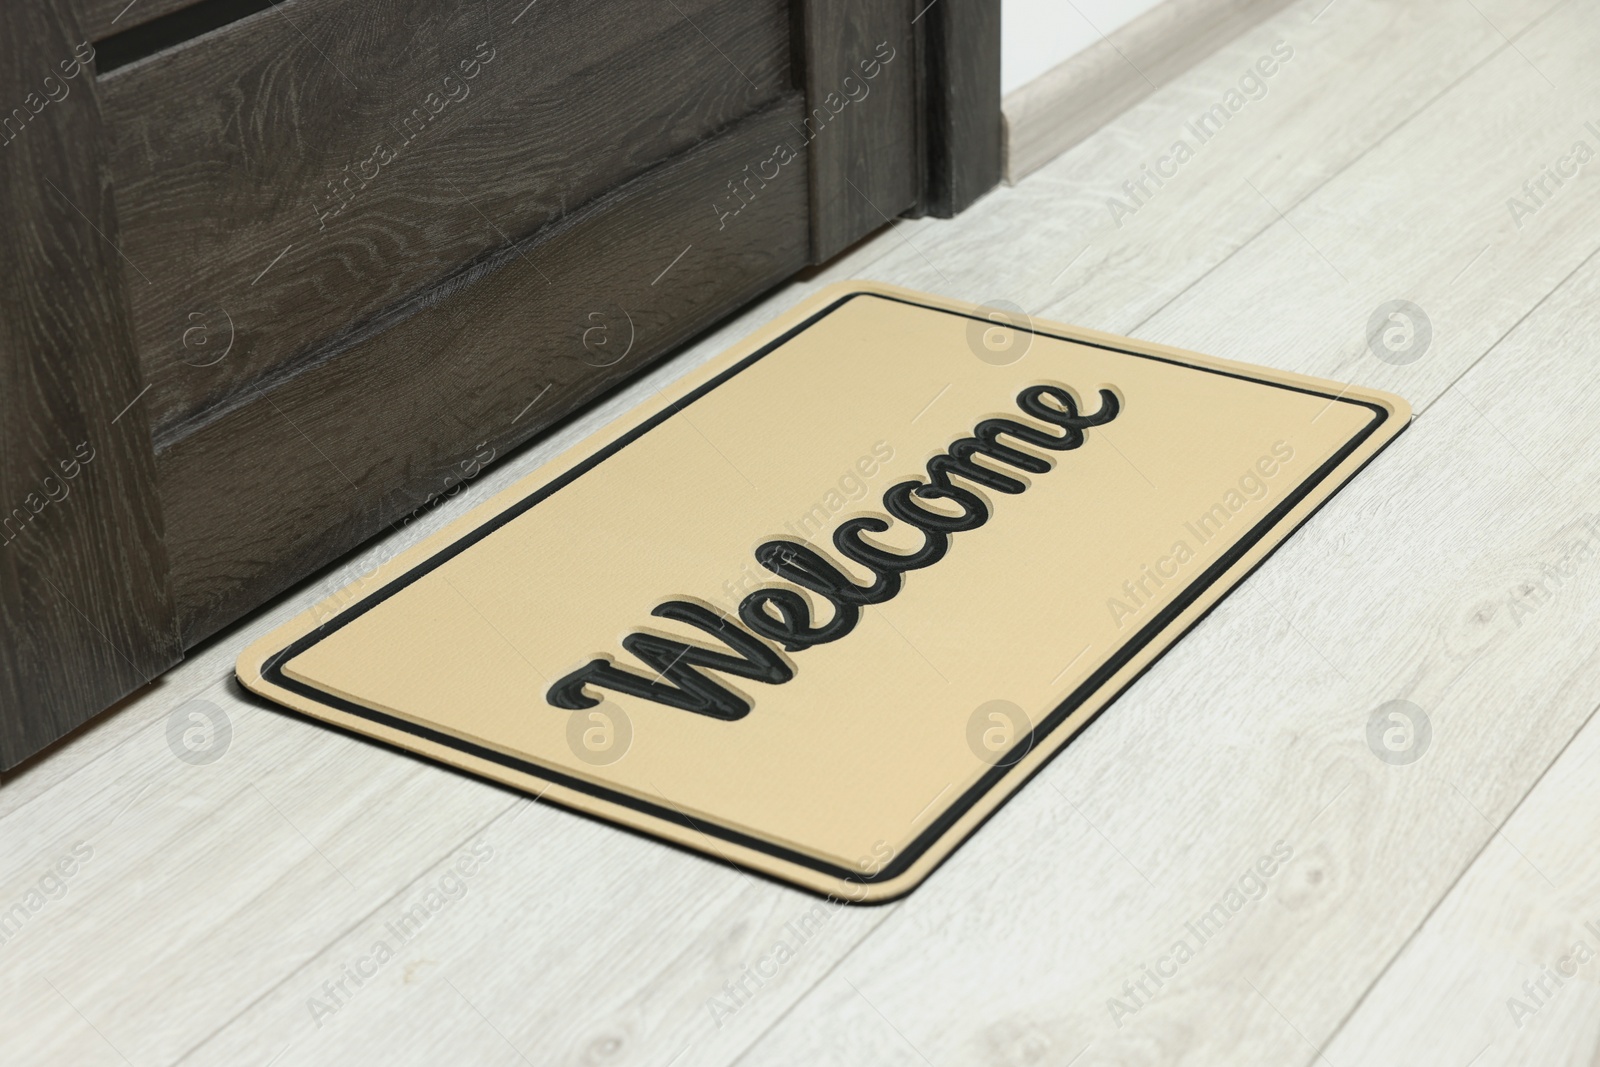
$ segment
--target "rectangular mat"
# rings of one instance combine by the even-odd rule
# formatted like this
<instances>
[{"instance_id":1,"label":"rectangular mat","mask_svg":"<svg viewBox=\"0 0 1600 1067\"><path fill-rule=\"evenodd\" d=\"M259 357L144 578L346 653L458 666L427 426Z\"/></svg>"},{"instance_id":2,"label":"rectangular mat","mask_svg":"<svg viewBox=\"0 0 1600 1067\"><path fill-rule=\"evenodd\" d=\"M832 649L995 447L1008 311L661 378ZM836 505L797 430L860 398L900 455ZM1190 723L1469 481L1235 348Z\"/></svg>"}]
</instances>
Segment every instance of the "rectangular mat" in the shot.
<instances>
[{"instance_id":1,"label":"rectangular mat","mask_svg":"<svg viewBox=\"0 0 1600 1067\"><path fill-rule=\"evenodd\" d=\"M869 282L833 286L436 534L246 649L236 668L244 685L300 712L707 855L851 902L885 901L912 889L1019 786L1408 423L1410 407L1399 397L1027 318L1019 309L969 305ZM1205 715L1203 694L1174 714Z\"/></svg>"}]
</instances>

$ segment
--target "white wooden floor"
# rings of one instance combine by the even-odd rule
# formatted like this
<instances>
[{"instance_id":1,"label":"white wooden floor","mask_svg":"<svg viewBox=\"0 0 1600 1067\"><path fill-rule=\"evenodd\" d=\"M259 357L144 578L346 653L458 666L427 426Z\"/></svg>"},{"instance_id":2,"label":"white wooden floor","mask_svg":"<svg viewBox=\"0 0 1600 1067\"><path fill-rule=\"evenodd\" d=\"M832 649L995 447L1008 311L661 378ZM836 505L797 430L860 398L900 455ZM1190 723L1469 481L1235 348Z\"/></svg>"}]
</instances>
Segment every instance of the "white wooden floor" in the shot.
<instances>
[{"instance_id":1,"label":"white wooden floor","mask_svg":"<svg viewBox=\"0 0 1600 1067\"><path fill-rule=\"evenodd\" d=\"M900 222L815 278L784 289L569 430L503 464L352 567L431 531L828 280L860 275L975 300L1008 300L1045 317L1401 392L1420 412L1417 423L907 900L877 909L842 909L247 702L229 678L240 647L345 581L344 570L290 593L0 788L0 1064L98 1065L527 1064L641 1065L1300 1064L1560 1065L1600 1061L1600 634L1600 158L1514 216L1507 202L1582 141L1600 153L1600 0L1309 0L1285 10L1016 188L998 190L956 221ZM1280 40L1294 52L1254 99L1119 226L1105 203ZM1377 360L1365 339L1372 310L1395 298L1415 302L1431 320L1431 345L1405 366ZM1425 713L1432 739L1413 763L1381 760L1367 741L1373 711L1399 699ZM222 709L232 734L208 764L177 759L168 726L188 727L198 700ZM1187 926L1234 891L1246 900L1203 945ZM769 978L751 972L782 938L798 952ZM788 925L817 908L822 931L799 945ZM1291 858L1259 882L1246 874L1275 849Z\"/></svg>"}]
</instances>

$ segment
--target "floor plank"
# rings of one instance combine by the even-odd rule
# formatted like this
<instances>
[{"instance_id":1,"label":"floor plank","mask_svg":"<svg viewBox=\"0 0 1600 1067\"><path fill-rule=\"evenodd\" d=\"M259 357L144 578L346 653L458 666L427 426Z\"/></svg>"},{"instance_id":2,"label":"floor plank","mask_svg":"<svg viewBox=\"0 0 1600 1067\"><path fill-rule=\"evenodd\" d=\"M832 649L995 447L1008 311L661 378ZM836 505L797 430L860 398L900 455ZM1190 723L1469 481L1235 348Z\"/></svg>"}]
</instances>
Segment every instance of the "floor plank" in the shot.
<instances>
[{"instance_id":1,"label":"floor plank","mask_svg":"<svg viewBox=\"0 0 1600 1067\"><path fill-rule=\"evenodd\" d=\"M1584 126L1590 114L1600 130L1600 79L1586 55L1596 9L1592 3L1566 3L1527 30L1514 47L1503 49L1407 124L1401 135L1387 138L1349 168L1297 204L1281 204L1282 217L1251 244L1174 301L1140 331L1143 336L1258 361L1292 360L1316 373L1399 391L1422 410L1595 251L1593 222L1600 214L1600 187L1582 170L1518 225L1507 207L1507 199L1581 140L1600 153L1600 137ZM1431 320L1432 346L1414 362L1395 364L1375 358L1367 336L1371 313L1391 298L1409 300ZM1242 312L1248 312L1251 329L1239 329Z\"/></svg>"},{"instance_id":2,"label":"floor plank","mask_svg":"<svg viewBox=\"0 0 1600 1067\"><path fill-rule=\"evenodd\" d=\"M1369 994L1327 1050L1333 1063L1392 1064L1469 1061L1480 1067L1535 1063L1543 1065L1593 1064L1600 1055L1600 965L1592 961L1600 945L1600 900L1600 865L1592 846L1600 831L1600 799L1593 787L1596 754L1600 752L1600 722L1592 719L1515 810L1491 786L1517 750L1503 750L1485 762L1483 779L1460 787L1498 829L1476 860ZM1525 383L1547 374L1552 363L1582 366L1589 361L1600 320L1600 263L1591 262L1458 386L1523 460L1527 478L1566 507L1567 523L1484 585L1480 611L1493 633L1515 635L1542 617L1594 616L1600 597L1600 519L1591 476L1580 457L1597 411L1592 394L1533 391ZM1505 705L1502 716L1539 725L1547 715L1537 693L1529 693ZM1565 642L1576 647L1586 631L1576 629ZM1600 703L1592 688L1573 697ZM1600 659L1591 640L1587 657Z\"/></svg>"}]
</instances>

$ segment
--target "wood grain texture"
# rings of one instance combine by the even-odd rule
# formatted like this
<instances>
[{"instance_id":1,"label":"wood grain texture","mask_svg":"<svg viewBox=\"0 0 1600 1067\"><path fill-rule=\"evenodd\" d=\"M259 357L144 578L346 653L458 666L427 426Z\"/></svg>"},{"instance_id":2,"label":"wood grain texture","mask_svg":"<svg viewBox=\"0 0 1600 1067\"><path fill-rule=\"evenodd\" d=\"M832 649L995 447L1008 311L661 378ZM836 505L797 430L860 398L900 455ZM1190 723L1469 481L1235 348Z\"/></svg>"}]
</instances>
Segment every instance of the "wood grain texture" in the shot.
<instances>
[{"instance_id":1,"label":"wood grain texture","mask_svg":"<svg viewBox=\"0 0 1600 1067\"><path fill-rule=\"evenodd\" d=\"M1600 727L1593 717L1600 687L1567 685L1553 706L1533 692L1517 695L1506 712L1545 731L1555 714L1575 711L1590 720L1520 802L1480 780L1458 782L1446 801L1493 832L1476 860L1406 946L1326 1049L1332 1062L1382 1065L1427 1062L1473 1062L1484 1067L1593 1064L1600 1049L1600 989L1595 973L1600 937L1600 866L1593 846L1600 829L1600 797L1593 786ZM1482 413L1485 428L1515 449L1526 477L1569 519L1532 550L1497 569L1473 568L1481 576L1483 629L1494 639L1536 654L1526 641L1561 640L1575 664L1587 643L1591 671L1600 619L1600 510L1593 496L1593 463L1583 453L1594 448L1600 408L1593 390L1528 387L1549 378L1552 365L1585 366L1600 317L1600 265L1593 257L1453 389ZM1514 761L1513 752L1500 751L1495 763Z\"/></svg>"},{"instance_id":2,"label":"wood grain texture","mask_svg":"<svg viewBox=\"0 0 1600 1067\"><path fill-rule=\"evenodd\" d=\"M781 1L690 0L597 6L562 0L499 7L406 0L373 7L328 0L292 0L102 78L116 144L111 164L127 253L153 281L134 293L134 323L147 380L158 448L199 422L345 347L370 320L508 241L524 238L790 91L788 10Z\"/></svg>"},{"instance_id":3,"label":"wood grain texture","mask_svg":"<svg viewBox=\"0 0 1600 1067\"><path fill-rule=\"evenodd\" d=\"M920 5L915 19L922 29L922 102L926 112L924 131L924 185L920 211L945 219L963 211L1001 180L1003 161L1000 79L1000 0L942 0Z\"/></svg>"},{"instance_id":4,"label":"wood grain texture","mask_svg":"<svg viewBox=\"0 0 1600 1067\"><path fill-rule=\"evenodd\" d=\"M1288 4L1288 0L1168 0L1003 98L1005 179L1014 184L1111 121L1114 117Z\"/></svg>"},{"instance_id":5,"label":"wood grain texture","mask_svg":"<svg viewBox=\"0 0 1600 1067\"><path fill-rule=\"evenodd\" d=\"M1018 186L997 191L956 221L905 221L752 307L339 567L297 587L105 719L0 786L0 901L16 901L80 837L97 857L0 952L13 1023L0 1029L5 1062L123 1063L102 1035L138 1062L391 1063L569 1061L648 1067L726 1064L771 1030L744 1062L1068 1063L1084 1046L1062 1021L1070 1012L1109 1028L1105 1002L1279 836L1296 849L1270 890L1124 1026L1134 1047L1077 1062L1201 1062L1256 1063L1323 1063L1300 1038L1339 1013L1338 994L1372 980L1477 847L1508 851L1490 831L1594 702L1592 584L1575 585L1514 627L1477 618L1537 575L1568 529L1561 505L1594 483L1594 412L1583 375L1588 319L1556 314L1515 347L1490 350L1481 372L1516 350L1506 372L1466 379L1075 745L1077 764L1059 760L905 904L838 916L863 925L817 943L719 1028L706 1005L809 900L537 805L482 830L501 858L416 942L319 1027L306 1004L443 873L444 860L500 810L471 783L246 702L224 680L237 649L481 500L832 278L863 275L968 297L998 297L1072 321L1324 372L1340 365L1373 305L1405 281L1448 284L1483 246L1456 251L1580 122L1505 67L1477 80L1447 121L1482 114L1483 136L1446 155L1448 124L1407 146L1455 84L1487 61L1514 57L1501 31L1562 85L1573 68L1547 66L1547 37L1516 36L1551 6L1445 0L1342 0L1314 23L1321 0L1244 35ZM1519 232L1529 251L1458 283L1486 317L1453 317L1402 393L1438 396L1496 337L1566 274L1596 215L1581 180ZM1109 221L1104 200L1281 35L1297 48L1286 77L1121 228ZM1400 680L1434 717L1435 750L1411 768L1376 764L1362 734L1367 711ZM199 696L233 717L233 747L209 769L172 760L163 734L169 715ZM1361 291L1334 307L1311 298L1345 287L1293 231L1334 222L1346 212L1370 233L1307 232ZM1582 869L1508 823L1503 834L1560 885L1583 894ZM1427 212L1461 223L1462 240L1433 252ZM1558 28L1575 63L1595 30L1581 21ZM1546 241L1564 274L1521 279ZM1561 498L1508 449L1506 437L1568 494ZM252 780L282 813L228 790ZM1548 1046L1583 1048L1580 1019ZM1361 1061L1335 1044L1323 1049L1337 1067ZM1215 274L1204 300L1175 298ZM1473 166L1496 130L1509 143ZM1229 274L1228 264L1259 254L1256 270ZM1439 775L1447 769L1487 823Z\"/></svg>"},{"instance_id":6,"label":"wood grain texture","mask_svg":"<svg viewBox=\"0 0 1600 1067\"><path fill-rule=\"evenodd\" d=\"M70 19L50 5L9 12L0 47L0 133L0 273L0 355L0 767L9 767L75 727L179 659L162 542L162 524L138 363L127 333L128 317L118 230L103 169L104 124L82 34Z\"/></svg>"},{"instance_id":7,"label":"wood grain texture","mask_svg":"<svg viewBox=\"0 0 1600 1067\"><path fill-rule=\"evenodd\" d=\"M917 53L910 0L804 0L796 5L807 107L803 129L808 138L811 163L811 217L812 261L823 262L917 203L921 180L917 131Z\"/></svg>"},{"instance_id":8,"label":"wood grain texture","mask_svg":"<svg viewBox=\"0 0 1600 1067\"><path fill-rule=\"evenodd\" d=\"M793 94L533 237L497 250L490 257L376 320L348 349L192 429L158 455L179 616L186 642L192 643L415 510L506 449L553 424L693 334L805 265L807 249L805 149L796 133L801 99ZM715 210L729 179L777 155L787 145L788 159L734 216Z\"/></svg>"}]
</instances>

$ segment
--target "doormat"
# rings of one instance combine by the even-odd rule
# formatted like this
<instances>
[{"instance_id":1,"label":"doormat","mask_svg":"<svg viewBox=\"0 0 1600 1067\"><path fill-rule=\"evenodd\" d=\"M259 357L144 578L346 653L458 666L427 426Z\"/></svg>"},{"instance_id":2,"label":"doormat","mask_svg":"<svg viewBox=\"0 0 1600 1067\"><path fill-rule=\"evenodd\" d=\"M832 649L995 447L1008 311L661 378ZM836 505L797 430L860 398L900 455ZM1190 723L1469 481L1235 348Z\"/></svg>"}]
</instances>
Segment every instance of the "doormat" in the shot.
<instances>
[{"instance_id":1,"label":"doormat","mask_svg":"<svg viewBox=\"0 0 1600 1067\"><path fill-rule=\"evenodd\" d=\"M1397 397L879 285L833 286L337 595L250 646L236 668L246 687L298 711L610 822L846 902L883 902L909 891L1409 421L1409 405Z\"/></svg>"}]
</instances>

